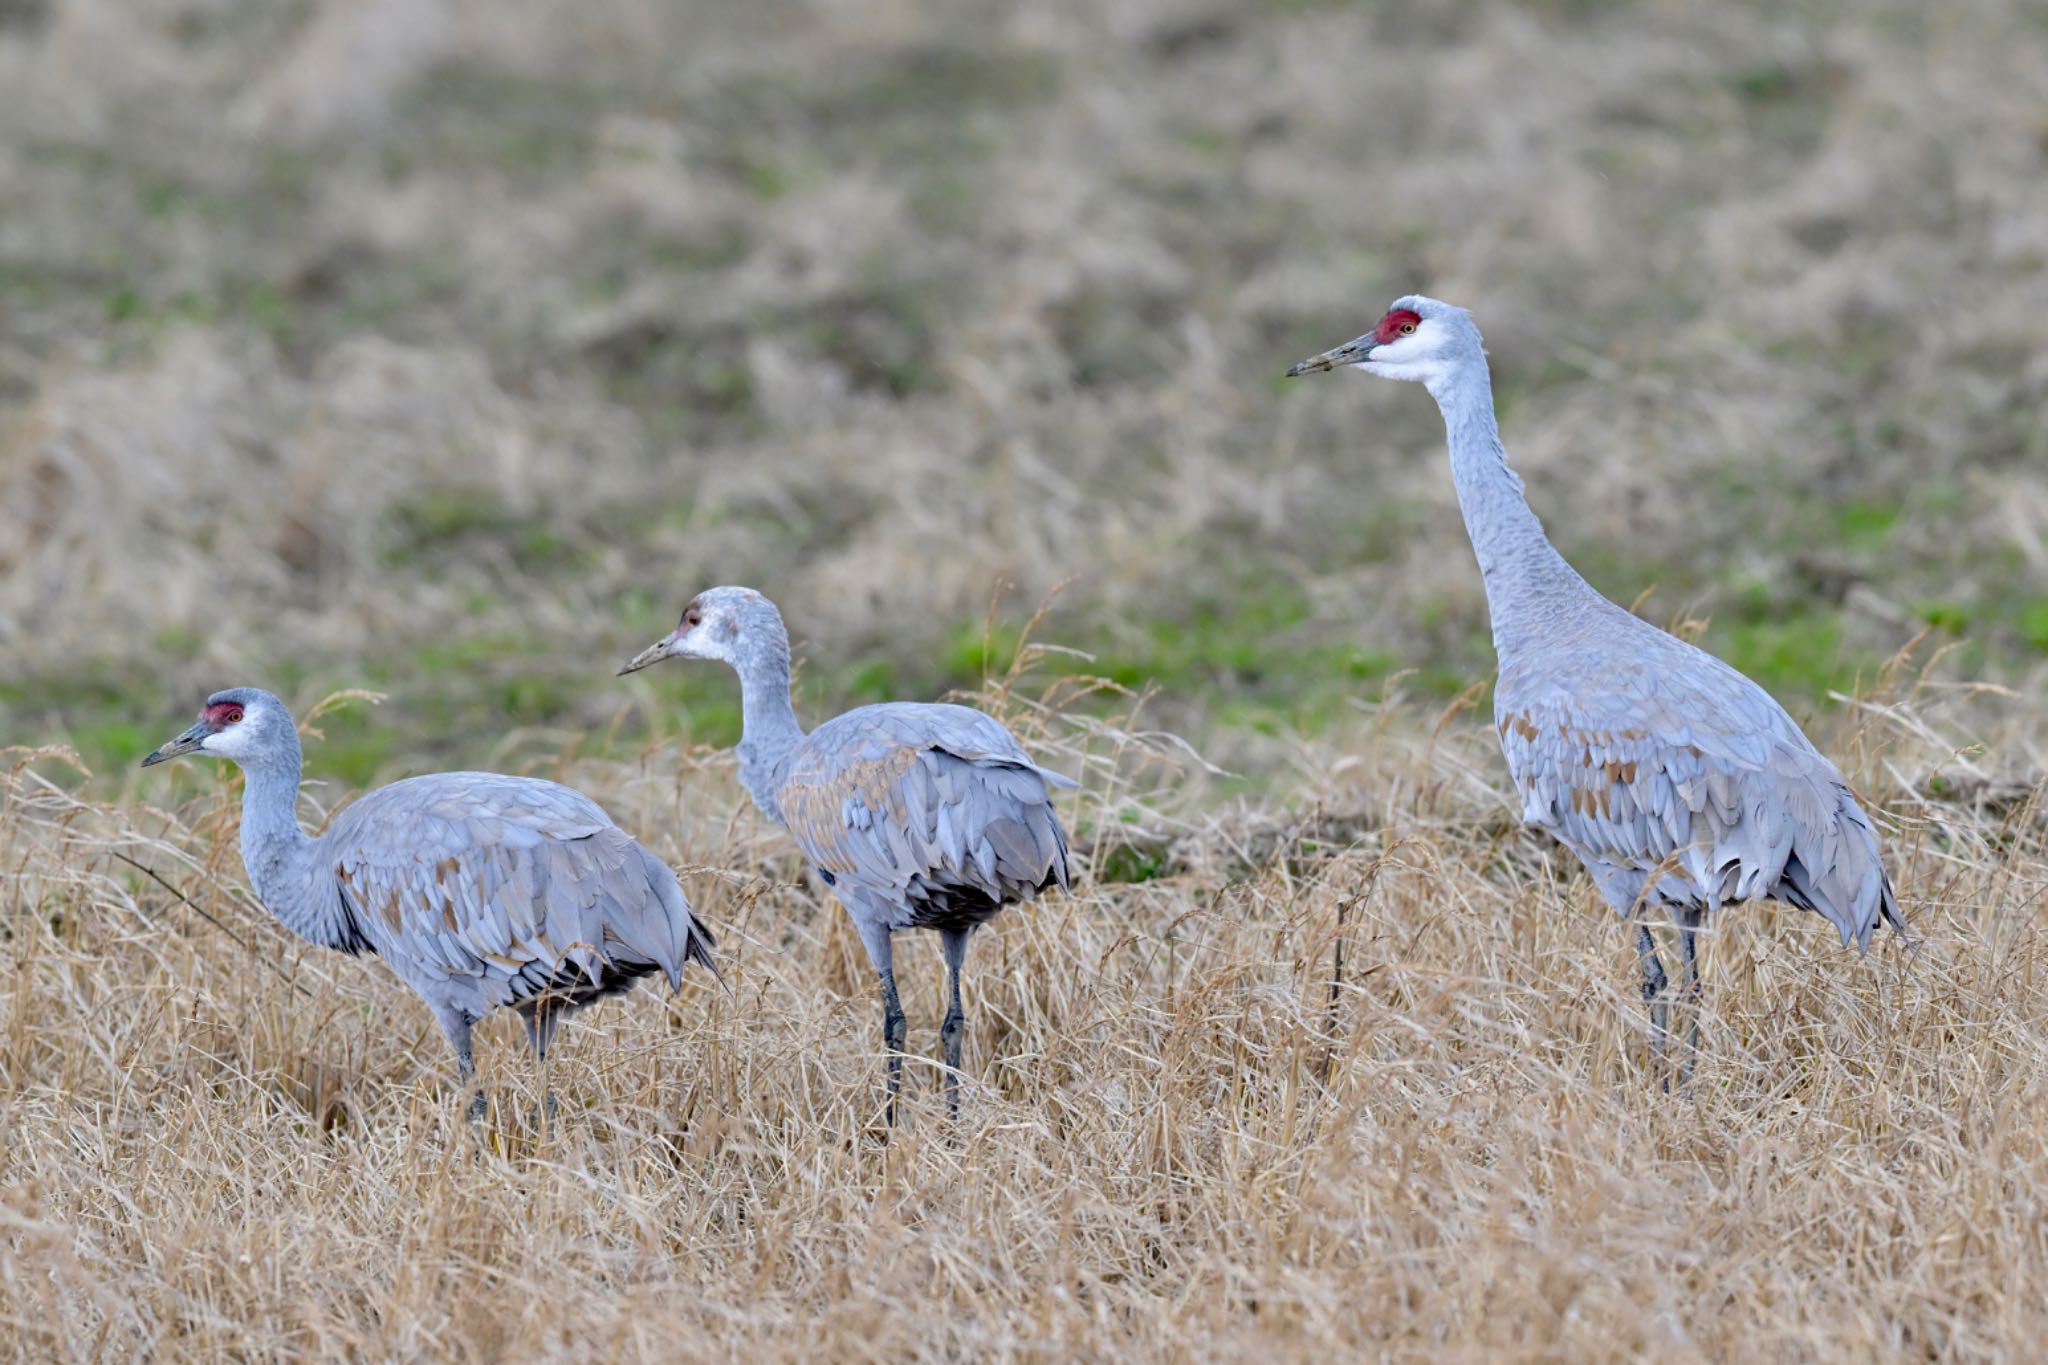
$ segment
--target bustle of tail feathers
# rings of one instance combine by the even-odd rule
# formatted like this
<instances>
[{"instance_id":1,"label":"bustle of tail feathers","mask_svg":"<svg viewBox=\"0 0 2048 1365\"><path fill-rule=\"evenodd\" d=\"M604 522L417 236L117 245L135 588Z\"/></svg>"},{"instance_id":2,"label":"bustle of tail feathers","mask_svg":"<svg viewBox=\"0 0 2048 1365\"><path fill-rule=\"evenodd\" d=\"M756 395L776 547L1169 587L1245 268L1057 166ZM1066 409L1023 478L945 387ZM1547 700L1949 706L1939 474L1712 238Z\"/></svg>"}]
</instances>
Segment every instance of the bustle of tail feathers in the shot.
<instances>
[{"instance_id":1,"label":"bustle of tail feathers","mask_svg":"<svg viewBox=\"0 0 2048 1365\"><path fill-rule=\"evenodd\" d=\"M694 960L710 971L716 981L731 994L731 989L714 959L712 950L716 947L715 939L708 927L691 912L691 930L685 949L685 963ZM680 972L675 986L680 989Z\"/></svg>"},{"instance_id":2,"label":"bustle of tail feathers","mask_svg":"<svg viewBox=\"0 0 2048 1365\"><path fill-rule=\"evenodd\" d=\"M1917 953L1918 945L1907 927L1883 863L1875 826L1850 789L1836 779L1838 832L1866 856L1865 874L1874 873L1878 884L1875 911L1866 921L1843 912L1859 909L1862 903L1854 888L1837 886L1837 895L1829 897L1829 908L1824 910L1811 893L1828 889L1810 876L1795 876L1792 869L1799 865L1799 851L1795 850L1773 894L1804 909L1820 911L1840 929L1844 946L1854 943L1860 955L1867 955L1871 938L1880 924L1888 924L1906 944L1909 952Z\"/></svg>"},{"instance_id":3,"label":"bustle of tail feathers","mask_svg":"<svg viewBox=\"0 0 2048 1365\"><path fill-rule=\"evenodd\" d=\"M1879 909L1882 920L1891 927L1905 945L1909 954L1917 958L1921 946L1920 941L1911 934L1898 904L1888 876L1884 876Z\"/></svg>"},{"instance_id":4,"label":"bustle of tail feathers","mask_svg":"<svg viewBox=\"0 0 2048 1365\"><path fill-rule=\"evenodd\" d=\"M1064 828L1054 815L1050 821L1057 850L1049 876L1036 888L1042 892L1055 883L1063 893L1071 891L1069 861L1069 847Z\"/></svg>"},{"instance_id":5,"label":"bustle of tail feathers","mask_svg":"<svg viewBox=\"0 0 2048 1365\"><path fill-rule=\"evenodd\" d=\"M670 917L680 914L686 927L679 957L672 963L665 962L660 965L674 992L681 989L682 975L689 962L696 961L708 969L721 985L727 984L711 954L716 945L714 936L690 907L672 868L642 847L641 853L651 885Z\"/></svg>"},{"instance_id":6,"label":"bustle of tail feathers","mask_svg":"<svg viewBox=\"0 0 2048 1365\"><path fill-rule=\"evenodd\" d=\"M1882 863L1873 822L1845 786L1841 789L1844 808L1869 839L1869 855L1875 864L1879 883L1877 914L1865 929L1858 943L1859 952L1867 954L1870 937L1880 923L1888 925L1905 944L1909 953L1918 956L1919 942L1910 932L1899 906L1888 874Z\"/></svg>"},{"instance_id":7,"label":"bustle of tail feathers","mask_svg":"<svg viewBox=\"0 0 2048 1365\"><path fill-rule=\"evenodd\" d=\"M1065 789L1079 789L1082 784L1077 780L1055 771L1033 764L1032 769L1051 787Z\"/></svg>"}]
</instances>

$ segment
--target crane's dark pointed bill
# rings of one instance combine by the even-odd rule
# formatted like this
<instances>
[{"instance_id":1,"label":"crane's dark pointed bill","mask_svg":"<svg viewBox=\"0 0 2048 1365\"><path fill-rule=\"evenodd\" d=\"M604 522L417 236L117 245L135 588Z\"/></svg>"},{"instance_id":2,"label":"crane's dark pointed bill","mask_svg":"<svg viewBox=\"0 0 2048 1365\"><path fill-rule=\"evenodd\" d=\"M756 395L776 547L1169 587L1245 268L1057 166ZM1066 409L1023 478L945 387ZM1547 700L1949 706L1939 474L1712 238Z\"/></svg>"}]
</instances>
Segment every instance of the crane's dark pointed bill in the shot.
<instances>
[{"instance_id":1,"label":"crane's dark pointed bill","mask_svg":"<svg viewBox=\"0 0 2048 1365\"><path fill-rule=\"evenodd\" d=\"M1367 339L1359 338L1295 364L1286 371L1286 377L1297 377L1305 374L1330 370L1340 367L1355 364L1364 359L1369 346L1362 344Z\"/></svg>"},{"instance_id":2,"label":"crane's dark pointed bill","mask_svg":"<svg viewBox=\"0 0 2048 1365\"><path fill-rule=\"evenodd\" d=\"M617 676L624 676L661 661L669 656L672 637L664 637L639 653L619 670Z\"/></svg>"},{"instance_id":3,"label":"crane's dark pointed bill","mask_svg":"<svg viewBox=\"0 0 2048 1365\"><path fill-rule=\"evenodd\" d=\"M214 730L206 722L202 721L150 753L142 761L140 766L148 767L197 750L200 744Z\"/></svg>"}]
</instances>

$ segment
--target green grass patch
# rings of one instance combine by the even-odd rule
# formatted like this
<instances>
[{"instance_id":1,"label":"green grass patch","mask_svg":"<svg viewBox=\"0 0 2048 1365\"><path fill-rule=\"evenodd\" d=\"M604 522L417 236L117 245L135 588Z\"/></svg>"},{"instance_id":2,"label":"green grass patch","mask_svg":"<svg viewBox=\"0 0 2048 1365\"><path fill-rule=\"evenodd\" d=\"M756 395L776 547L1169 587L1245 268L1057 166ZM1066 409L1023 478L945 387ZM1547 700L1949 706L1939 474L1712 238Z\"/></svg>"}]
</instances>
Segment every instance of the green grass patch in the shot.
<instances>
[{"instance_id":1,"label":"green grass patch","mask_svg":"<svg viewBox=\"0 0 2048 1365\"><path fill-rule=\"evenodd\" d=\"M1396 653L1322 632L1311 621L1311 604L1297 584L1252 575L1226 591L1197 597L1179 613L1133 623L1104 623L1080 634L1054 629L1052 638L1085 651L1087 658L1060 653L1042 655L1033 666L1036 676L1102 677L1132 691L1155 689L1169 707L1194 706L1215 711L1218 723L1269 733L1321 731L1358 697L1375 696L1403 663ZM1021 646L1019 621L974 619L955 626L940 651L944 667L938 688L970 688L1009 671ZM1424 685L1436 685L1455 677L1454 693L1470 681L1461 673L1447 674ZM1108 710L1124 704L1112 696L1096 703Z\"/></svg>"},{"instance_id":2,"label":"green grass patch","mask_svg":"<svg viewBox=\"0 0 2048 1365\"><path fill-rule=\"evenodd\" d=\"M1021 623L1000 618L992 622L983 618L964 622L954 628L943 650L947 678L958 685L975 685L987 677L1006 675L1013 665L1022 640Z\"/></svg>"},{"instance_id":3,"label":"green grass patch","mask_svg":"<svg viewBox=\"0 0 2048 1365\"><path fill-rule=\"evenodd\" d=\"M899 697L895 666L888 660L875 660L858 666L851 670L843 690L849 699L859 705L893 700Z\"/></svg>"},{"instance_id":4,"label":"green grass patch","mask_svg":"<svg viewBox=\"0 0 2048 1365\"><path fill-rule=\"evenodd\" d=\"M1163 862L1157 854L1123 845L1111 849L1099 858L1095 870L1095 881L1105 884L1139 884L1156 879L1163 870Z\"/></svg>"},{"instance_id":5,"label":"green grass patch","mask_svg":"<svg viewBox=\"0 0 2048 1365\"><path fill-rule=\"evenodd\" d=\"M1880 547L1890 539L1900 520L1901 510L1898 504L1878 501L1852 500L1839 509L1836 519L1836 532L1841 541L1852 548L1871 549Z\"/></svg>"},{"instance_id":6,"label":"green grass patch","mask_svg":"<svg viewBox=\"0 0 2048 1365\"><path fill-rule=\"evenodd\" d=\"M1712 624L1703 645L1778 697L1820 699L1830 691L1851 689L1859 671L1874 671L1877 660L1845 653L1840 612L1831 609L1799 608L1770 619L1740 619Z\"/></svg>"},{"instance_id":7,"label":"green grass patch","mask_svg":"<svg viewBox=\"0 0 2048 1365\"><path fill-rule=\"evenodd\" d=\"M71 734L72 742L88 765L102 772L134 766L144 757L183 728L173 717L152 728L146 721L121 718L84 721L73 728Z\"/></svg>"},{"instance_id":8,"label":"green grass patch","mask_svg":"<svg viewBox=\"0 0 2048 1365\"><path fill-rule=\"evenodd\" d=\"M2038 652L2048 653L2048 598L2040 598L2020 605L2017 614L2017 624L2021 638L2029 647Z\"/></svg>"},{"instance_id":9,"label":"green grass patch","mask_svg":"<svg viewBox=\"0 0 2048 1365\"><path fill-rule=\"evenodd\" d=\"M1970 627L1972 619L1971 608L1966 604L1954 601L1930 600L1915 604L1913 611L1916 618L1938 629L1958 634L1966 632Z\"/></svg>"},{"instance_id":10,"label":"green grass patch","mask_svg":"<svg viewBox=\"0 0 2048 1365\"><path fill-rule=\"evenodd\" d=\"M316 724L323 737L306 741L306 763L309 774L347 789L366 788L386 776L404 732L383 709L364 705L340 706L321 716Z\"/></svg>"},{"instance_id":11,"label":"green grass patch","mask_svg":"<svg viewBox=\"0 0 2048 1365\"><path fill-rule=\"evenodd\" d=\"M737 745L743 733L743 714L738 680L723 665L670 663L655 671L650 679L664 724L674 726L684 742L726 748ZM815 713L806 715L800 705L800 718L812 724L821 717Z\"/></svg>"}]
</instances>

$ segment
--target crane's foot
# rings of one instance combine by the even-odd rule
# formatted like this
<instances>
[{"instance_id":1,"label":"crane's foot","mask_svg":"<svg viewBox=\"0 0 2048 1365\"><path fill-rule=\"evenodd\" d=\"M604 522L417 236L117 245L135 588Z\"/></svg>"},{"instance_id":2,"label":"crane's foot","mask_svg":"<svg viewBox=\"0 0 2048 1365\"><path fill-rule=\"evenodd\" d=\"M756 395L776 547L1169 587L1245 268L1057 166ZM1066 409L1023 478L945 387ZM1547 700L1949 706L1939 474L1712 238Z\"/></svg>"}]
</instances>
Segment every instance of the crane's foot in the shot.
<instances>
[{"instance_id":1,"label":"crane's foot","mask_svg":"<svg viewBox=\"0 0 2048 1365\"><path fill-rule=\"evenodd\" d=\"M488 1110L488 1103L484 1091L478 1089L466 1107L465 1114L466 1119L473 1123L482 1121L486 1117Z\"/></svg>"},{"instance_id":2,"label":"crane's foot","mask_svg":"<svg viewBox=\"0 0 2048 1365\"><path fill-rule=\"evenodd\" d=\"M541 1103L535 1106L532 1112L532 1126L537 1129L553 1122L558 1118L560 1108L555 1094L551 1091L546 1091Z\"/></svg>"}]
</instances>

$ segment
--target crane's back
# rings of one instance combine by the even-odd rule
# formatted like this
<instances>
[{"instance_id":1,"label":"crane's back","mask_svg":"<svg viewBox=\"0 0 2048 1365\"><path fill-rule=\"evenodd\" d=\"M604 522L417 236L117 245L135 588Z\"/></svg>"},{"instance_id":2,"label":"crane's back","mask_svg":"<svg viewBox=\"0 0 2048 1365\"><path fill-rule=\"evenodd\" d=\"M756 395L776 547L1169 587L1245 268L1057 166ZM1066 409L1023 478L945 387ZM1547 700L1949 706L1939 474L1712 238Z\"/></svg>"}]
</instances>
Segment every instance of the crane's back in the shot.
<instances>
[{"instance_id":1,"label":"crane's back","mask_svg":"<svg viewBox=\"0 0 2048 1365\"><path fill-rule=\"evenodd\" d=\"M555 838L573 838L615 824L594 800L574 789L545 779L483 772L455 771L404 778L366 793L339 811L330 822L325 837L363 830L400 834L421 818L450 822L481 821L466 831L473 837L485 836L497 823L506 827L493 835L526 842L519 831Z\"/></svg>"}]
</instances>

